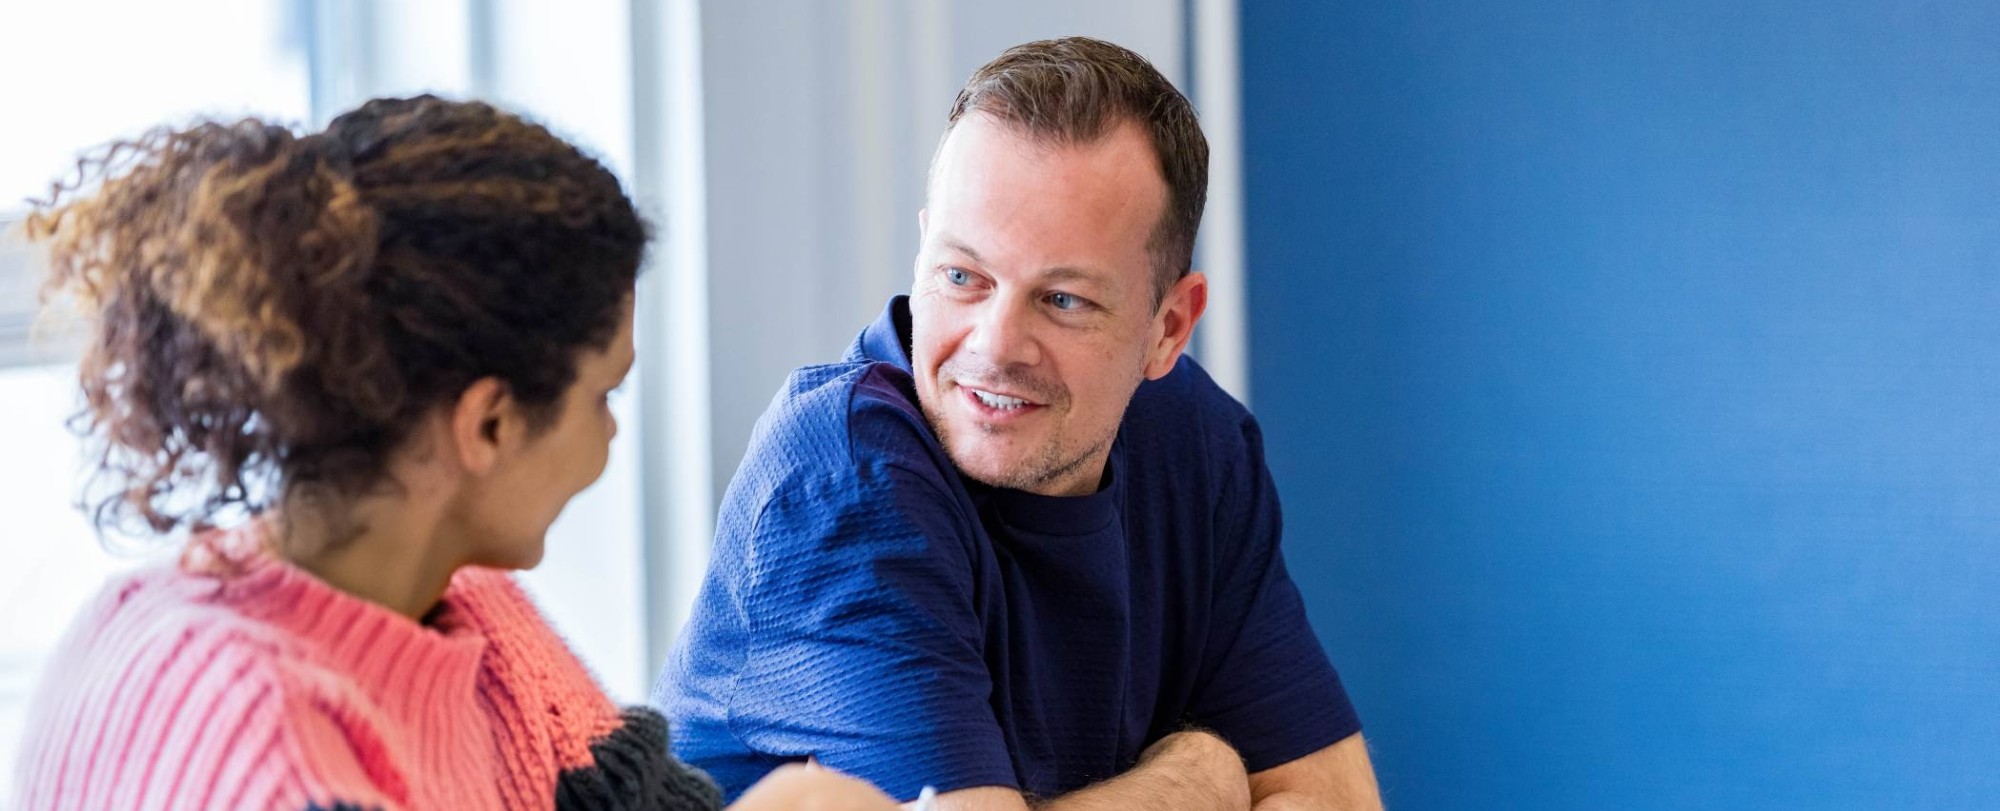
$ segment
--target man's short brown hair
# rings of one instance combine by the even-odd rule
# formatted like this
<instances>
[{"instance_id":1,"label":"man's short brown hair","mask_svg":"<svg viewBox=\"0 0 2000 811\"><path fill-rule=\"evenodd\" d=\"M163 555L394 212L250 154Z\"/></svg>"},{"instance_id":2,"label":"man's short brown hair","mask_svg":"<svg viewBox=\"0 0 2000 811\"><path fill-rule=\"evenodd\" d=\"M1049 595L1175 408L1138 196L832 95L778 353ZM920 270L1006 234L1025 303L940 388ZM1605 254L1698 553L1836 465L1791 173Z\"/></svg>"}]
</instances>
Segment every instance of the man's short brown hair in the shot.
<instances>
[{"instance_id":1,"label":"man's short brown hair","mask_svg":"<svg viewBox=\"0 0 2000 811\"><path fill-rule=\"evenodd\" d=\"M1032 42L1013 47L977 70L958 95L950 113L945 137L967 113L985 113L1044 141L1057 145L1088 144L1100 139L1125 120L1135 121L1147 130L1168 190L1167 207L1150 240L1156 270L1155 303L1156 309L1170 287L1191 269L1194 242L1207 197L1208 147L1191 103L1150 62L1136 53L1111 43L1084 36Z\"/></svg>"}]
</instances>

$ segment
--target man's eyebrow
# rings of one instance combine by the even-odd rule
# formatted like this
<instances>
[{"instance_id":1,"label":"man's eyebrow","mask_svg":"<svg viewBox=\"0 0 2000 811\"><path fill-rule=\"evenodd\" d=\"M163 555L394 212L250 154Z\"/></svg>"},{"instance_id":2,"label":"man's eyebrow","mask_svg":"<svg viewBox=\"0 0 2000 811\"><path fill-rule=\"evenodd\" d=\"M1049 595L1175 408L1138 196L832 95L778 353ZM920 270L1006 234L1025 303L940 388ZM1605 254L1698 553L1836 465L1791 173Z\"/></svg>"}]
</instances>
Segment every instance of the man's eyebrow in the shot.
<instances>
[{"instance_id":1,"label":"man's eyebrow","mask_svg":"<svg viewBox=\"0 0 2000 811\"><path fill-rule=\"evenodd\" d=\"M1076 281L1097 282L1102 281L1098 274L1093 273L1086 269L1072 266L1059 266L1041 271L1040 275L1043 279L1061 281Z\"/></svg>"},{"instance_id":2,"label":"man's eyebrow","mask_svg":"<svg viewBox=\"0 0 2000 811\"><path fill-rule=\"evenodd\" d=\"M947 249L964 255L976 262L984 261L977 251L968 245L950 236L940 237L939 243Z\"/></svg>"},{"instance_id":3,"label":"man's eyebrow","mask_svg":"<svg viewBox=\"0 0 2000 811\"><path fill-rule=\"evenodd\" d=\"M1037 271L1037 277L1044 281L1067 281L1100 284L1109 283L1102 274L1093 272L1087 268L1075 266L1058 266ZM954 237L947 235L938 237L937 244L945 249L965 256L975 263L984 263L983 259L975 249Z\"/></svg>"}]
</instances>

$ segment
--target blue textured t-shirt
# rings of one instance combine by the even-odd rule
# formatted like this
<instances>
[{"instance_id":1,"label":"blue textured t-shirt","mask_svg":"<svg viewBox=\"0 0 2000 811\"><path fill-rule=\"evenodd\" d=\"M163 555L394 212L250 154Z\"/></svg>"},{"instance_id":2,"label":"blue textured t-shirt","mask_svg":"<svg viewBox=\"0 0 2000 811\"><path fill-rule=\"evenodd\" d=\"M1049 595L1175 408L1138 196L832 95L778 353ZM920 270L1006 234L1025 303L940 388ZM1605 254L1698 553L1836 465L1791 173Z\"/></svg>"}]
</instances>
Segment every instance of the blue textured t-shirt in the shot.
<instances>
[{"instance_id":1,"label":"blue textured t-shirt","mask_svg":"<svg viewBox=\"0 0 2000 811\"><path fill-rule=\"evenodd\" d=\"M1356 715L1313 633L1279 550L1280 514L1254 418L1188 358L1162 379L1141 384L1125 416L1099 493L1063 499L989 487L959 476L922 416L909 370L907 301L898 296L838 363L795 371L762 418L721 506L711 566L688 625L655 689L654 700L670 718L676 753L713 775L731 801L777 765L811 756L908 801L927 783L942 790L1005 785L1039 797L1055 797L1127 771L1150 743L1190 725L1213 729L1237 748L1253 773L1307 755L1359 731Z\"/></svg>"}]
</instances>

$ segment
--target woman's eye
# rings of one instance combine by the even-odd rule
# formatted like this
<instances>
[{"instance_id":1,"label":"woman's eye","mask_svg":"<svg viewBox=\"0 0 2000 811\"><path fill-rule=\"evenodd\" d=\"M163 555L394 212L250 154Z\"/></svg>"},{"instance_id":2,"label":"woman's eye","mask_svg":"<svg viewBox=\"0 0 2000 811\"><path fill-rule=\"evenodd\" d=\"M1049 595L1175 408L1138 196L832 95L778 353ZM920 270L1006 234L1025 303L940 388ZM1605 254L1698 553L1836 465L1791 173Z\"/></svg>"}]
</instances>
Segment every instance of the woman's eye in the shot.
<instances>
[{"instance_id":1,"label":"woman's eye","mask_svg":"<svg viewBox=\"0 0 2000 811\"><path fill-rule=\"evenodd\" d=\"M946 278L949 283L955 286L965 286L971 283L972 279L970 273L961 268L951 267L945 269L944 273Z\"/></svg>"}]
</instances>

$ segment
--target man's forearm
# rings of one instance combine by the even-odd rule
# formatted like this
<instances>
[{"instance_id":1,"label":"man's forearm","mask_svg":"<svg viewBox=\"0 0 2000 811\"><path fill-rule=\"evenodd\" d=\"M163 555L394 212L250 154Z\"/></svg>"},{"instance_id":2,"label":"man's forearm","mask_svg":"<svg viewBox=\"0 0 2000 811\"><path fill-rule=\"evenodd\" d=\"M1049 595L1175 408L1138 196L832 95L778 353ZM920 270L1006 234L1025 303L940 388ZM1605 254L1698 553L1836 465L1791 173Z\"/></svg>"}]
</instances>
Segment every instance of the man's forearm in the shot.
<instances>
[{"instance_id":1,"label":"man's forearm","mask_svg":"<svg viewBox=\"0 0 2000 811\"><path fill-rule=\"evenodd\" d=\"M1130 809L1170 809L1174 811L1249 811L1251 798L1247 774L1237 753L1219 738L1207 733L1189 732L1169 736L1147 752L1138 765L1120 776L1035 806L1046 811L1126 811Z\"/></svg>"},{"instance_id":2,"label":"man's forearm","mask_svg":"<svg viewBox=\"0 0 2000 811\"><path fill-rule=\"evenodd\" d=\"M1251 811L1320 811L1320 806L1310 797L1301 793L1286 792L1255 799Z\"/></svg>"},{"instance_id":3,"label":"man's forearm","mask_svg":"<svg viewBox=\"0 0 2000 811\"><path fill-rule=\"evenodd\" d=\"M1291 762L1250 775L1249 780L1255 811L1380 811L1382 803L1364 738L1358 733L1344 740Z\"/></svg>"}]
</instances>

